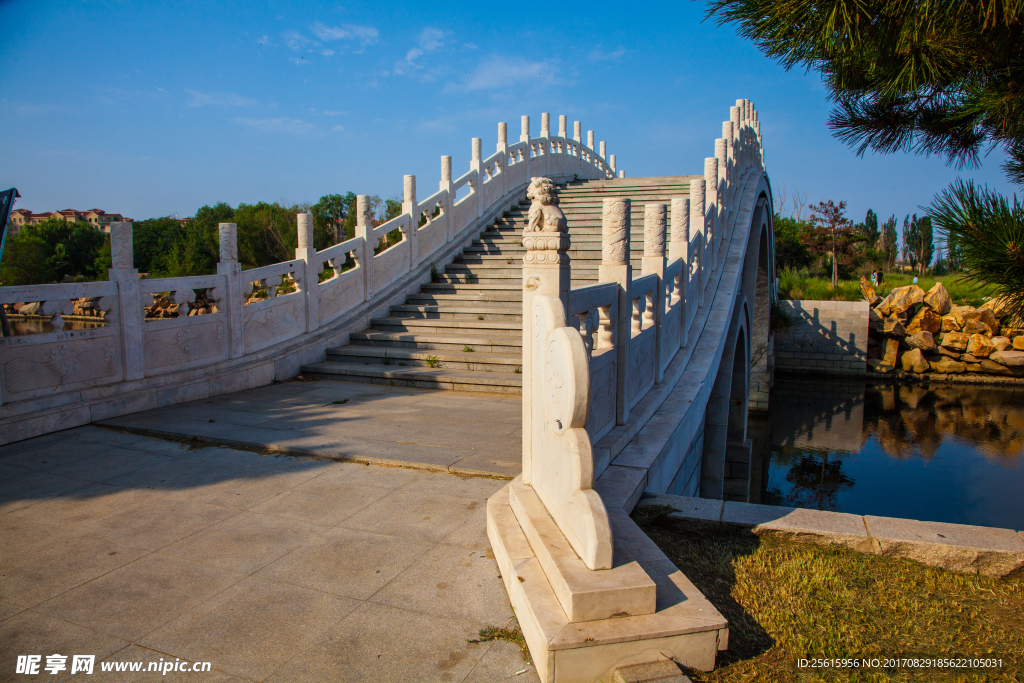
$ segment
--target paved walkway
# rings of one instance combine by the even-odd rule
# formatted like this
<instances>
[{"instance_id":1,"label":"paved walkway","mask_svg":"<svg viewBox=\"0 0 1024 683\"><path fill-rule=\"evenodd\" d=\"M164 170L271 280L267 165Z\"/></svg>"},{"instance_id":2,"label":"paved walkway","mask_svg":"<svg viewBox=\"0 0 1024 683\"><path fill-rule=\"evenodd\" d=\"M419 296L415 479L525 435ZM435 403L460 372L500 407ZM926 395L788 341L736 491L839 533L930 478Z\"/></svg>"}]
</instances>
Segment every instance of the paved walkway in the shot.
<instances>
[{"instance_id":1,"label":"paved walkway","mask_svg":"<svg viewBox=\"0 0 1024 683\"><path fill-rule=\"evenodd\" d=\"M0 681L34 680L14 673L17 654L59 655L96 654L95 681L538 681L513 644L502 642L471 643L481 628L515 623L485 535L485 501L504 481L407 468L258 453L221 446L196 446L89 425L0 448ZM470 463L472 469L507 468L518 447L518 405L498 396L429 392L327 382L293 382L137 415L121 421L137 427L206 434L215 428L251 444L258 437L290 448L339 449L349 455L408 460L436 467ZM102 673L100 661L155 661L211 661L212 673ZM41 671L46 680L79 680L79 675L50 675ZM493 420L500 426L486 431L479 425Z\"/></svg>"}]
</instances>

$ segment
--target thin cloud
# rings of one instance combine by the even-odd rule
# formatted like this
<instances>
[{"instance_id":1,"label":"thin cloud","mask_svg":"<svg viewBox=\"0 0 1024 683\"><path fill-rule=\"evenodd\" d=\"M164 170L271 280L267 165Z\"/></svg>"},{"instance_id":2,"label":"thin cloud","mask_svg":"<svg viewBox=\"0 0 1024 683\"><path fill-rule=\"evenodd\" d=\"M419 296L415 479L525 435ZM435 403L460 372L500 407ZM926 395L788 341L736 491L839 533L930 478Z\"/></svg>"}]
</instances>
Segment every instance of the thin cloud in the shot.
<instances>
[{"instance_id":1,"label":"thin cloud","mask_svg":"<svg viewBox=\"0 0 1024 683\"><path fill-rule=\"evenodd\" d=\"M338 26L328 26L317 20L310 28L314 35L321 40L326 42L340 40L358 40L364 46L378 42L379 32L375 27L345 24Z\"/></svg>"},{"instance_id":2,"label":"thin cloud","mask_svg":"<svg viewBox=\"0 0 1024 683\"><path fill-rule=\"evenodd\" d=\"M444 31L426 26L417 37L417 47L410 48L404 59L397 61L393 69L393 75L408 75L414 72L425 68L426 64L418 60L426 54L440 49L445 46L444 40L448 34Z\"/></svg>"},{"instance_id":3,"label":"thin cloud","mask_svg":"<svg viewBox=\"0 0 1024 683\"><path fill-rule=\"evenodd\" d=\"M481 62L461 83L446 86L447 91L455 90L470 91L505 88L522 83L545 86L559 83L557 67L550 61L532 61L516 56L509 57L494 55Z\"/></svg>"},{"instance_id":4,"label":"thin cloud","mask_svg":"<svg viewBox=\"0 0 1024 683\"><path fill-rule=\"evenodd\" d=\"M617 60L626 54L626 50L621 47L611 52L607 52L603 51L603 46L599 44L590 52L588 58L590 62L611 61Z\"/></svg>"},{"instance_id":5,"label":"thin cloud","mask_svg":"<svg viewBox=\"0 0 1024 683\"><path fill-rule=\"evenodd\" d=\"M296 135L303 135L312 132L316 127L315 125L305 121L288 117L266 119L236 118L236 122L250 129L265 133L280 133Z\"/></svg>"},{"instance_id":6,"label":"thin cloud","mask_svg":"<svg viewBox=\"0 0 1024 683\"><path fill-rule=\"evenodd\" d=\"M326 56L332 56L335 54L334 50L326 49L321 51L321 55Z\"/></svg>"},{"instance_id":7,"label":"thin cloud","mask_svg":"<svg viewBox=\"0 0 1024 683\"><path fill-rule=\"evenodd\" d=\"M289 49L297 51L302 49L311 44L313 41L295 30L290 30L282 33L282 37L286 45Z\"/></svg>"},{"instance_id":8,"label":"thin cloud","mask_svg":"<svg viewBox=\"0 0 1024 683\"><path fill-rule=\"evenodd\" d=\"M212 106L233 107L244 107L256 104L255 100L231 93L204 93L192 90L186 89L184 91L192 96L192 100L186 104L190 107Z\"/></svg>"},{"instance_id":9,"label":"thin cloud","mask_svg":"<svg viewBox=\"0 0 1024 683\"><path fill-rule=\"evenodd\" d=\"M336 125L331 129L335 132L342 132L345 130L344 126L340 125Z\"/></svg>"}]
</instances>

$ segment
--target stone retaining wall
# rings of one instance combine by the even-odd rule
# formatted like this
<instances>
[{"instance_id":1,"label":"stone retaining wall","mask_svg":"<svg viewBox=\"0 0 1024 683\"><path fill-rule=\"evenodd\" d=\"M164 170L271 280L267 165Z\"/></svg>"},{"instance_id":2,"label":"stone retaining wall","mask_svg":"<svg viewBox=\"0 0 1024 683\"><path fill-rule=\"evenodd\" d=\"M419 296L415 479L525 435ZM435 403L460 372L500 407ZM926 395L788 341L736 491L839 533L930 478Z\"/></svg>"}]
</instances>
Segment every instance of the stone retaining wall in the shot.
<instances>
[{"instance_id":1,"label":"stone retaining wall","mask_svg":"<svg viewBox=\"0 0 1024 683\"><path fill-rule=\"evenodd\" d=\"M784 331L774 333L774 358L775 370L781 373L808 373L834 375L865 375L867 368L867 359L869 324L867 302L796 300L781 300L777 303L789 314L794 323Z\"/></svg>"}]
</instances>

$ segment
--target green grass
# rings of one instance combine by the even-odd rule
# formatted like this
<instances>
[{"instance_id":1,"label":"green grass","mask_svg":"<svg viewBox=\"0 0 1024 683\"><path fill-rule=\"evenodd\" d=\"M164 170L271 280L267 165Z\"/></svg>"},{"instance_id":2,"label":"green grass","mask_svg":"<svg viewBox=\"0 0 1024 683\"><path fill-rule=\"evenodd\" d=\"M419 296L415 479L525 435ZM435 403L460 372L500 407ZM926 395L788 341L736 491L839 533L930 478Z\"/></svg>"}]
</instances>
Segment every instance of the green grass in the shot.
<instances>
[{"instance_id":1,"label":"green grass","mask_svg":"<svg viewBox=\"0 0 1024 683\"><path fill-rule=\"evenodd\" d=\"M826 300L857 301L863 299L858 280L840 280L836 290L830 290L830 279L812 276L808 271L783 270L779 272L779 297L785 299ZM918 285L927 291L937 282L941 281L948 292L954 304L979 306L989 297L993 296L994 286L973 284L956 275L946 276L920 276ZM913 274L891 273L884 275L882 285L876 288L876 293L884 298L892 288L913 284Z\"/></svg>"},{"instance_id":2,"label":"green grass","mask_svg":"<svg viewBox=\"0 0 1024 683\"><path fill-rule=\"evenodd\" d=\"M993 681L1024 682L1024 578L1000 579L956 574L914 562L810 544L795 543L725 528L709 529L666 518L664 507L637 507L632 517L730 622L729 649L720 653L713 672L687 671L694 683L841 681ZM887 657L897 655L928 658L977 657L1003 658L1003 669L851 670L798 669L795 662L801 658Z\"/></svg>"}]
</instances>

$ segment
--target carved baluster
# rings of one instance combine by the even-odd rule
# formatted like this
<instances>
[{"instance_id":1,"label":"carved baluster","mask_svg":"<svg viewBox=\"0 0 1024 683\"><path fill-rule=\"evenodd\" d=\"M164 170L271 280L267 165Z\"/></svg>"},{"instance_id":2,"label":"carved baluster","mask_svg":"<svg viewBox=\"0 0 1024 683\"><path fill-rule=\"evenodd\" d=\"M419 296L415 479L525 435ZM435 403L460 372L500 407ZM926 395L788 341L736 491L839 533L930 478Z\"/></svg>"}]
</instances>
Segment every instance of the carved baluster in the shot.
<instances>
[{"instance_id":1,"label":"carved baluster","mask_svg":"<svg viewBox=\"0 0 1024 683\"><path fill-rule=\"evenodd\" d=\"M53 331L61 331L65 325L62 315L70 315L74 310L73 302L69 300L55 300L51 301L44 301L40 307L41 314L51 316L50 323Z\"/></svg>"},{"instance_id":2,"label":"carved baluster","mask_svg":"<svg viewBox=\"0 0 1024 683\"><path fill-rule=\"evenodd\" d=\"M631 317L631 336L637 335L642 329L642 322L646 301L645 297L642 296L630 302L632 314Z\"/></svg>"},{"instance_id":3,"label":"carved baluster","mask_svg":"<svg viewBox=\"0 0 1024 683\"><path fill-rule=\"evenodd\" d=\"M643 297L644 305L642 329L646 329L653 325L655 320L655 312L656 310L654 302L655 293L649 292Z\"/></svg>"},{"instance_id":4,"label":"carved baluster","mask_svg":"<svg viewBox=\"0 0 1024 683\"><path fill-rule=\"evenodd\" d=\"M598 312L599 317L598 324L597 348L601 349L610 348L615 344L615 326L612 317L612 305L599 307Z\"/></svg>"}]
</instances>

